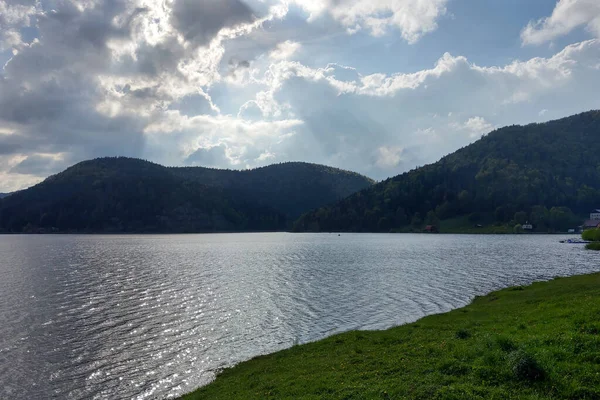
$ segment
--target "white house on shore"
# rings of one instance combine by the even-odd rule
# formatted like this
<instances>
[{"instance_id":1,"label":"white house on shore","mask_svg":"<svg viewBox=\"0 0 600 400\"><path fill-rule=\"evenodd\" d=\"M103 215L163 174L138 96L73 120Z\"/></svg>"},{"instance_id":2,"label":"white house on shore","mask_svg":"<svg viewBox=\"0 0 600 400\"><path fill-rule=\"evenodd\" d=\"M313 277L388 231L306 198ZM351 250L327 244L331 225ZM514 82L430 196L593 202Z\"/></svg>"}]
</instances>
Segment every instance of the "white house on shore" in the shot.
<instances>
[{"instance_id":1,"label":"white house on shore","mask_svg":"<svg viewBox=\"0 0 600 400\"><path fill-rule=\"evenodd\" d=\"M593 210L590 214L590 220L599 220L600 222L600 209L595 209L597 210Z\"/></svg>"},{"instance_id":2,"label":"white house on shore","mask_svg":"<svg viewBox=\"0 0 600 400\"><path fill-rule=\"evenodd\" d=\"M529 231L533 230L533 225L531 224L527 221L526 223L522 225L522 229L525 230L529 230Z\"/></svg>"}]
</instances>

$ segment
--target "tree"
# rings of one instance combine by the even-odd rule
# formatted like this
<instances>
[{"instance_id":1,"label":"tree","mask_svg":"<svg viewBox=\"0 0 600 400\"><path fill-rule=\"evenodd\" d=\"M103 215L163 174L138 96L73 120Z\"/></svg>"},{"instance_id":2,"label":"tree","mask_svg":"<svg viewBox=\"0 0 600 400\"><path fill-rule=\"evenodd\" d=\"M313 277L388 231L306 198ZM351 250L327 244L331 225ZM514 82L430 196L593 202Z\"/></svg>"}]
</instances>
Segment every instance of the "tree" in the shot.
<instances>
[{"instance_id":1,"label":"tree","mask_svg":"<svg viewBox=\"0 0 600 400\"><path fill-rule=\"evenodd\" d=\"M515 212L514 219L518 224L522 225L526 223L528 219L528 217L527 213L523 211L520 211L516 213Z\"/></svg>"},{"instance_id":2,"label":"tree","mask_svg":"<svg viewBox=\"0 0 600 400\"><path fill-rule=\"evenodd\" d=\"M440 221L435 212L431 210L431 211L428 212L425 219L425 223L426 225L430 225L439 226Z\"/></svg>"},{"instance_id":3,"label":"tree","mask_svg":"<svg viewBox=\"0 0 600 400\"><path fill-rule=\"evenodd\" d=\"M531 218L531 222L538 230L542 231L546 230L548 226L549 212L546 207L541 205L533 206L530 214Z\"/></svg>"},{"instance_id":4,"label":"tree","mask_svg":"<svg viewBox=\"0 0 600 400\"><path fill-rule=\"evenodd\" d=\"M409 221L406 212L403 207L398 207L395 214L395 222L396 226L400 227L408 224Z\"/></svg>"},{"instance_id":5,"label":"tree","mask_svg":"<svg viewBox=\"0 0 600 400\"><path fill-rule=\"evenodd\" d=\"M569 208L565 207L553 207L549 212L549 227L556 231L566 231L570 228L575 227L578 223L578 219L572 212Z\"/></svg>"},{"instance_id":6,"label":"tree","mask_svg":"<svg viewBox=\"0 0 600 400\"><path fill-rule=\"evenodd\" d=\"M577 214L587 213L589 208L600 207L600 168L596 160L600 150L598 135L600 131L600 111L592 111L548 123L506 127L495 131L478 141L447 156L436 162L386 180L330 206L341 213L335 214L338 221L345 221L349 210L354 210L359 217L352 224L352 229L362 229L365 225L362 220L365 211L379 205L383 212L377 215L378 220L400 207L405 210L408 220L412 222L417 212L420 219L433 209L439 219L444 219L478 213L487 221L493 219L499 224L511 224L515 217L524 223L522 211L530 214L528 220L539 230L556 229L549 225L564 225L563 216L556 212L557 222L550 221L549 207L567 207ZM308 213L303 219L314 219L314 213ZM476 218L470 218L472 224Z\"/></svg>"},{"instance_id":7,"label":"tree","mask_svg":"<svg viewBox=\"0 0 600 400\"><path fill-rule=\"evenodd\" d=\"M523 228L521 224L516 224L513 229L513 232L516 233L523 233Z\"/></svg>"},{"instance_id":8,"label":"tree","mask_svg":"<svg viewBox=\"0 0 600 400\"><path fill-rule=\"evenodd\" d=\"M387 232L391 229L392 225L392 221L388 218L386 217L382 217L378 222L378 230L381 232Z\"/></svg>"},{"instance_id":9,"label":"tree","mask_svg":"<svg viewBox=\"0 0 600 400\"><path fill-rule=\"evenodd\" d=\"M421 227L423 222L421 217L419 213L418 212L414 214L412 219L411 222L411 226L414 228L419 228Z\"/></svg>"}]
</instances>

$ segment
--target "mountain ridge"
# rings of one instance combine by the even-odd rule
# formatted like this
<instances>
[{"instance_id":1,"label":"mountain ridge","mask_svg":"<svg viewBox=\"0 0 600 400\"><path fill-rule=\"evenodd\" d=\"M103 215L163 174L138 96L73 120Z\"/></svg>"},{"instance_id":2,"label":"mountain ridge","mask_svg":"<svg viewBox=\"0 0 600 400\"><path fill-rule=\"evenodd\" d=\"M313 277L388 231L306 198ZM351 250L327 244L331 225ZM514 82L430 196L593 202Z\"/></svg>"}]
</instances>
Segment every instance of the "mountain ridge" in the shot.
<instances>
[{"instance_id":1,"label":"mountain ridge","mask_svg":"<svg viewBox=\"0 0 600 400\"><path fill-rule=\"evenodd\" d=\"M314 207L333 202L371 184L372 180L358 174L316 164L300 163L285 163L247 171L209 169L202 167L167 167L148 161L124 157L104 157L78 163L32 187L0 200L0 230L7 232L45 232L49 231L72 232L213 232L285 230L296 217ZM253 194L253 190L268 195L263 197ZM293 197L295 202L285 202L285 197Z\"/></svg>"},{"instance_id":2,"label":"mountain ridge","mask_svg":"<svg viewBox=\"0 0 600 400\"><path fill-rule=\"evenodd\" d=\"M549 122L507 126L493 131L479 140L452 153L431 164L401 174L376 184L330 206L313 210L299 218L294 225L294 231L340 231L379 232L421 230L425 224L438 225L443 220L469 216L468 222L477 226L481 222L509 225L531 220L541 230L558 230L574 224L576 217L600 205L600 111L594 110Z\"/></svg>"}]
</instances>

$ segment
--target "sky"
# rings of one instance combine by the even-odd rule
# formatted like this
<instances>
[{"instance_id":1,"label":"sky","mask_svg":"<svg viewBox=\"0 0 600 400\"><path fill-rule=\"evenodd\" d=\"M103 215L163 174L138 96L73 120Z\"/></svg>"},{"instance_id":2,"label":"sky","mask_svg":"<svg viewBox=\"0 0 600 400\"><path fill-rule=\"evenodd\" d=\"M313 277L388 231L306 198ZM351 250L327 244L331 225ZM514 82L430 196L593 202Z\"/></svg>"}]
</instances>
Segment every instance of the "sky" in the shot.
<instances>
[{"instance_id":1,"label":"sky","mask_svg":"<svg viewBox=\"0 0 600 400\"><path fill-rule=\"evenodd\" d=\"M501 126L551 120L600 107L600 0L105 0L0 0L0 159L0 193L29 187L79 161L104 156L138 157L169 166L200 166L242 169L289 161L308 161L356 171L378 180L433 162Z\"/></svg>"}]
</instances>

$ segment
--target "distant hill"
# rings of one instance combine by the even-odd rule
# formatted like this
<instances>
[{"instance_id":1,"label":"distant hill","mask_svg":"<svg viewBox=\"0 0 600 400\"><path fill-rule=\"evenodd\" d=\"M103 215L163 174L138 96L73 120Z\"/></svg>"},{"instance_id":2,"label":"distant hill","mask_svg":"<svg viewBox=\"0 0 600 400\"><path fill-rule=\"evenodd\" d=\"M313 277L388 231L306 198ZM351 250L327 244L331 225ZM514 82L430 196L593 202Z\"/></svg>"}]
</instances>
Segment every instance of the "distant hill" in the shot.
<instances>
[{"instance_id":1,"label":"distant hill","mask_svg":"<svg viewBox=\"0 0 600 400\"><path fill-rule=\"evenodd\" d=\"M249 171L233 171L202 168L169 168L143 160L119 157L97 159L79 163L33 187L0 200L0 231L17 232L208 232L284 230L289 227L292 218L314 207L333 202L372 184L371 180L357 174L317 165L301 163L286 163Z\"/></svg>"},{"instance_id":2,"label":"distant hill","mask_svg":"<svg viewBox=\"0 0 600 400\"><path fill-rule=\"evenodd\" d=\"M342 199L356 192L372 185L374 181L359 174L321 165L299 162L288 162L250 170L237 171L233 170L221 170L196 167L180 168L171 168L172 172L179 177L205 185L223 188L250 201L272 208L281 212L289 218L296 219L302 214L310 210Z\"/></svg>"},{"instance_id":3,"label":"distant hill","mask_svg":"<svg viewBox=\"0 0 600 400\"><path fill-rule=\"evenodd\" d=\"M12 193L0 193L0 199L1 199L10 195Z\"/></svg>"},{"instance_id":4,"label":"distant hill","mask_svg":"<svg viewBox=\"0 0 600 400\"><path fill-rule=\"evenodd\" d=\"M438 225L440 221L456 219L477 226L481 223L510 226L530 221L538 231L564 230L581 222L580 217L600 206L600 111L592 111L550 122L520 126L511 126L496 130L476 142L449 155L437 162L386 180L332 205L314 210L302 216L295 224L295 231L359 231L382 232L424 229L425 224Z\"/></svg>"}]
</instances>

